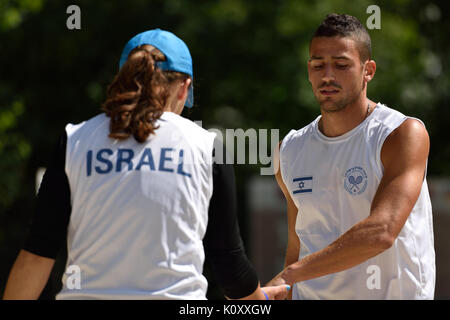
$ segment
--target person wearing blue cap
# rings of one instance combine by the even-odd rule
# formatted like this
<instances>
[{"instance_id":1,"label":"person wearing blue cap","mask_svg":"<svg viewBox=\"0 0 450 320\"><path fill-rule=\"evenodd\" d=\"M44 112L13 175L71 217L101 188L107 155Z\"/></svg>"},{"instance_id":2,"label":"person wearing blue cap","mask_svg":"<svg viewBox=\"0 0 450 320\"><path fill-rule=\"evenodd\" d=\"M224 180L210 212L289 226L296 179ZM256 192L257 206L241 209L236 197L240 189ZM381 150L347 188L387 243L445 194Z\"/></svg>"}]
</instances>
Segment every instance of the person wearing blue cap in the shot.
<instances>
[{"instance_id":1,"label":"person wearing blue cap","mask_svg":"<svg viewBox=\"0 0 450 320\"><path fill-rule=\"evenodd\" d=\"M207 281L203 274L203 265L206 258L226 297L232 299L271 299L288 295L289 286L284 285L261 288L256 272L246 256L239 232L236 213L236 196L233 166L215 156L214 152L223 146L214 135L180 115L184 107L193 107L193 74L192 59L186 44L172 33L157 29L138 34L127 43L120 58L119 71L107 89L106 100L101 107L104 112L80 124L68 124L57 145L53 158L46 171L38 193L36 209L28 236L11 270L4 294L4 299L35 299L39 297L48 279L60 247L67 241L67 261L61 289L55 299L206 299Z\"/></svg>"}]
</instances>

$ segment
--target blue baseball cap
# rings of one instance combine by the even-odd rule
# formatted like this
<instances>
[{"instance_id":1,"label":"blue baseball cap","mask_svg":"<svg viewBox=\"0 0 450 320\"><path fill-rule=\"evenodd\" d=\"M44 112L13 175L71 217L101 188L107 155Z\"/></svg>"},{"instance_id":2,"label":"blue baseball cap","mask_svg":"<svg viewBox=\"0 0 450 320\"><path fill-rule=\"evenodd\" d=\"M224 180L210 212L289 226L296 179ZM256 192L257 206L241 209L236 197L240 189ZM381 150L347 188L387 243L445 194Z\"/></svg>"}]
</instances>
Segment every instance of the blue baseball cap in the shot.
<instances>
[{"instance_id":1,"label":"blue baseball cap","mask_svg":"<svg viewBox=\"0 0 450 320\"><path fill-rule=\"evenodd\" d=\"M159 29L155 29L140 33L129 40L122 52L119 65L119 70L127 59L130 52L138 46L147 44L155 47L165 55L167 61L159 61L155 63L157 67L163 70L175 71L187 74L193 79L192 59L187 45L179 38L170 32ZM186 101L185 106L192 108L194 99L193 94L193 85L191 84Z\"/></svg>"}]
</instances>

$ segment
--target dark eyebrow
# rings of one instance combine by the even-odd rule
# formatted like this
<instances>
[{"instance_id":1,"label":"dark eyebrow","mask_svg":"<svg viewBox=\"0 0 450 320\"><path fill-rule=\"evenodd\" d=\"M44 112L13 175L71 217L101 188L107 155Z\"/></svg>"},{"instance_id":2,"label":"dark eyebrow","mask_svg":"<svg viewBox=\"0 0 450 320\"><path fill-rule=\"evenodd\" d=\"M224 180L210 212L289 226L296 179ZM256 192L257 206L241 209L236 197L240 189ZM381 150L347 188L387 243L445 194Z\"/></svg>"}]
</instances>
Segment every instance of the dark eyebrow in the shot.
<instances>
[{"instance_id":1,"label":"dark eyebrow","mask_svg":"<svg viewBox=\"0 0 450 320\"><path fill-rule=\"evenodd\" d=\"M345 56L332 56L332 58L337 60L340 59L338 60L342 59L347 60L352 60Z\"/></svg>"},{"instance_id":2,"label":"dark eyebrow","mask_svg":"<svg viewBox=\"0 0 450 320\"><path fill-rule=\"evenodd\" d=\"M314 60L323 60L323 57L317 56L311 56L309 59L309 61Z\"/></svg>"},{"instance_id":3,"label":"dark eyebrow","mask_svg":"<svg viewBox=\"0 0 450 320\"><path fill-rule=\"evenodd\" d=\"M332 56L332 59L337 60L352 60L346 56ZM324 58L320 56L311 56L309 59L309 61L316 60L323 60Z\"/></svg>"}]
</instances>

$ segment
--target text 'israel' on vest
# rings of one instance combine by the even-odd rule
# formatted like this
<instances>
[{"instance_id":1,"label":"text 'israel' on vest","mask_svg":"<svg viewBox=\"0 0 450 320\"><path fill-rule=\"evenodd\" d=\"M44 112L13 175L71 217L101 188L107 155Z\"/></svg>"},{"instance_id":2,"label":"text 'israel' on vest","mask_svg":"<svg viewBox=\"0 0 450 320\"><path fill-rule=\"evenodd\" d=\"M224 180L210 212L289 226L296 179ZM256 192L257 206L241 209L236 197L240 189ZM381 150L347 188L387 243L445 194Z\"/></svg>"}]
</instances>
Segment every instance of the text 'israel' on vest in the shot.
<instances>
[{"instance_id":1,"label":"text 'israel' on vest","mask_svg":"<svg viewBox=\"0 0 450 320\"><path fill-rule=\"evenodd\" d=\"M99 174L107 174L111 172L134 171L144 170L149 171L160 171L179 174L191 178L192 176L190 172L185 172L183 159L185 150L181 149L177 152L177 150L173 148L159 148L156 153L159 154L159 161L156 161L157 167L155 164L155 152L151 150L153 149L146 147L138 160L133 150L120 148L116 150L105 148L94 151L95 150L88 150L86 154L86 174L88 177L92 175L93 171ZM173 153L177 153L179 161L173 161L175 160L172 156ZM116 161L110 160L110 157L116 155ZM133 163L137 161L137 165Z\"/></svg>"}]
</instances>

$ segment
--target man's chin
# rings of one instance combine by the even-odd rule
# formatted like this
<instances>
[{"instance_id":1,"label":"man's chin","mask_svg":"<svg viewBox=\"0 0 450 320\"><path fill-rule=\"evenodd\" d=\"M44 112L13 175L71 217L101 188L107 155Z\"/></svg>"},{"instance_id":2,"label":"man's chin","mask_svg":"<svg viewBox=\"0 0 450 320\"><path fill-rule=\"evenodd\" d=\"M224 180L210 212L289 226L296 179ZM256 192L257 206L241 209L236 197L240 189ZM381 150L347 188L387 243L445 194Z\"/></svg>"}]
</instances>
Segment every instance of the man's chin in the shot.
<instances>
[{"instance_id":1,"label":"man's chin","mask_svg":"<svg viewBox=\"0 0 450 320\"><path fill-rule=\"evenodd\" d=\"M337 112L342 110L345 108L345 104L334 101L329 101L329 99L324 99L326 100L319 101L320 107L323 112L329 112L329 113L333 112Z\"/></svg>"}]
</instances>

